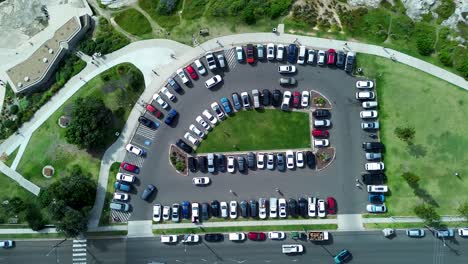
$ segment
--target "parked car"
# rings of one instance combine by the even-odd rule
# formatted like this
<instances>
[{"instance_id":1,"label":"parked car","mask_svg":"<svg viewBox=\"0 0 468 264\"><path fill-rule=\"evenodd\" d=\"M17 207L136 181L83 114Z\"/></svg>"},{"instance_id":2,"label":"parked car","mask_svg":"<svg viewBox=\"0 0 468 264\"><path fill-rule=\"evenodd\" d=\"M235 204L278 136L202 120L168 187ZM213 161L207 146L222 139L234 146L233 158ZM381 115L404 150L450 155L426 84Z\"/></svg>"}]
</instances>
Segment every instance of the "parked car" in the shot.
<instances>
[{"instance_id":1,"label":"parked car","mask_svg":"<svg viewBox=\"0 0 468 264\"><path fill-rule=\"evenodd\" d=\"M385 204L369 204L366 206L366 210L370 213L384 213L386 212L386 208Z\"/></svg>"},{"instance_id":2,"label":"parked car","mask_svg":"<svg viewBox=\"0 0 468 264\"><path fill-rule=\"evenodd\" d=\"M248 165L249 169L255 169L256 167L256 165L255 156L253 152L249 152L247 155L247 157Z\"/></svg>"},{"instance_id":3,"label":"parked car","mask_svg":"<svg viewBox=\"0 0 468 264\"><path fill-rule=\"evenodd\" d=\"M263 60L265 57L265 49L263 45L264 44L257 44L257 56L258 60Z\"/></svg>"},{"instance_id":4,"label":"parked car","mask_svg":"<svg viewBox=\"0 0 468 264\"><path fill-rule=\"evenodd\" d=\"M259 198L259 202L258 200L259 206L259 218L262 219L266 219L268 211L267 205L267 201L266 198Z\"/></svg>"},{"instance_id":5,"label":"parked car","mask_svg":"<svg viewBox=\"0 0 468 264\"><path fill-rule=\"evenodd\" d=\"M284 74L295 73L296 71L296 67L293 65L282 65L278 67L278 72L282 74Z\"/></svg>"},{"instance_id":6,"label":"parked car","mask_svg":"<svg viewBox=\"0 0 468 264\"><path fill-rule=\"evenodd\" d=\"M172 221L177 223L178 222L180 221L180 215L179 217L180 211L180 205L177 203L173 203L172 208Z\"/></svg>"},{"instance_id":7,"label":"parked car","mask_svg":"<svg viewBox=\"0 0 468 264\"><path fill-rule=\"evenodd\" d=\"M210 184L210 178L208 177L195 177L192 179L192 183L195 185L200 186L205 186Z\"/></svg>"},{"instance_id":8,"label":"parked car","mask_svg":"<svg viewBox=\"0 0 468 264\"><path fill-rule=\"evenodd\" d=\"M248 202L244 200L242 201L241 201L239 205L241 214L241 216L245 218L249 217L249 211Z\"/></svg>"},{"instance_id":9,"label":"parked car","mask_svg":"<svg viewBox=\"0 0 468 264\"><path fill-rule=\"evenodd\" d=\"M265 233L261 232L249 232L248 235L248 239L254 241L263 241L267 238L266 237Z\"/></svg>"},{"instance_id":10,"label":"parked car","mask_svg":"<svg viewBox=\"0 0 468 264\"><path fill-rule=\"evenodd\" d=\"M336 66L340 68L344 68L346 59L346 55L343 51L339 50L337 53L337 55Z\"/></svg>"},{"instance_id":11,"label":"parked car","mask_svg":"<svg viewBox=\"0 0 468 264\"><path fill-rule=\"evenodd\" d=\"M265 106L269 106L270 104L271 93L270 92L268 89L264 89L262 92L262 97L261 95L262 101L262 105Z\"/></svg>"},{"instance_id":12,"label":"parked car","mask_svg":"<svg viewBox=\"0 0 468 264\"><path fill-rule=\"evenodd\" d=\"M238 169L241 173L242 172L246 170L246 162L244 157L242 156L238 156L237 159Z\"/></svg>"},{"instance_id":13,"label":"parked car","mask_svg":"<svg viewBox=\"0 0 468 264\"><path fill-rule=\"evenodd\" d=\"M252 91L252 95L254 103L254 108L256 108L256 109L260 107L260 94L258 90L259 89L253 89Z\"/></svg>"},{"instance_id":14,"label":"parked car","mask_svg":"<svg viewBox=\"0 0 468 264\"><path fill-rule=\"evenodd\" d=\"M164 121L167 125L172 125L172 124L177 116L178 114L178 113L175 109L171 109L166 117Z\"/></svg>"},{"instance_id":15,"label":"parked car","mask_svg":"<svg viewBox=\"0 0 468 264\"><path fill-rule=\"evenodd\" d=\"M130 192L131 190L131 185L127 184L128 183L119 182L115 182L114 185L115 190L118 190L126 192Z\"/></svg>"},{"instance_id":16,"label":"parked car","mask_svg":"<svg viewBox=\"0 0 468 264\"><path fill-rule=\"evenodd\" d=\"M247 58L247 62L250 64L253 64L255 62L254 51L254 46L251 44L247 44L246 49Z\"/></svg>"},{"instance_id":17,"label":"parked car","mask_svg":"<svg viewBox=\"0 0 468 264\"><path fill-rule=\"evenodd\" d=\"M292 151L286 151L286 160L287 168L290 169L294 169L295 165L294 158L294 152Z\"/></svg>"},{"instance_id":18,"label":"parked car","mask_svg":"<svg viewBox=\"0 0 468 264\"><path fill-rule=\"evenodd\" d=\"M183 83L187 85L190 81L185 74L182 68L179 68L176 72L179 77Z\"/></svg>"},{"instance_id":19,"label":"parked car","mask_svg":"<svg viewBox=\"0 0 468 264\"><path fill-rule=\"evenodd\" d=\"M375 95L374 92L370 91L358 91L360 92L356 92L356 99L359 100L371 100L375 99Z\"/></svg>"},{"instance_id":20,"label":"parked car","mask_svg":"<svg viewBox=\"0 0 468 264\"><path fill-rule=\"evenodd\" d=\"M243 52L243 48L239 46L238 45L235 49L237 61L240 63L242 63L244 61Z\"/></svg>"},{"instance_id":21,"label":"parked car","mask_svg":"<svg viewBox=\"0 0 468 264\"><path fill-rule=\"evenodd\" d=\"M222 120L225 118L225 114L224 113L221 109L218 103L217 102L213 102L211 105L211 107L213 111L221 121Z\"/></svg>"},{"instance_id":22,"label":"parked car","mask_svg":"<svg viewBox=\"0 0 468 264\"><path fill-rule=\"evenodd\" d=\"M269 43L268 45L267 43L267 59L270 60L274 60L275 58L275 45L273 43Z\"/></svg>"},{"instance_id":23,"label":"parked car","mask_svg":"<svg viewBox=\"0 0 468 264\"><path fill-rule=\"evenodd\" d=\"M193 148L183 141L184 140L179 139L176 143L176 147L177 146L183 150L184 151L190 154L191 153L193 152Z\"/></svg>"},{"instance_id":24,"label":"parked car","mask_svg":"<svg viewBox=\"0 0 468 264\"><path fill-rule=\"evenodd\" d=\"M371 193L368 195L368 199L369 203L375 204L379 204L384 202L385 200L385 196L382 194L375 193Z\"/></svg>"},{"instance_id":25,"label":"parked car","mask_svg":"<svg viewBox=\"0 0 468 264\"><path fill-rule=\"evenodd\" d=\"M139 167L135 165L125 162L123 162L120 164L120 168L126 171L135 173L139 173Z\"/></svg>"},{"instance_id":26,"label":"parked car","mask_svg":"<svg viewBox=\"0 0 468 264\"><path fill-rule=\"evenodd\" d=\"M302 151L297 151L296 154L296 166L299 168L303 168L304 166L304 152Z\"/></svg>"},{"instance_id":27,"label":"parked car","mask_svg":"<svg viewBox=\"0 0 468 264\"><path fill-rule=\"evenodd\" d=\"M196 67L199 74L201 75L205 75L207 72L204 66L199 59L198 59L194 61Z\"/></svg>"},{"instance_id":28,"label":"parked car","mask_svg":"<svg viewBox=\"0 0 468 264\"><path fill-rule=\"evenodd\" d=\"M283 94L283 99L281 107L281 110L285 111L289 110L289 108L291 97L292 95L290 91L285 91Z\"/></svg>"},{"instance_id":29,"label":"parked car","mask_svg":"<svg viewBox=\"0 0 468 264\"><path fill-rule=\"evenodd\" d=\"M468 228L464 227L466 228L460 228L458 229L458 233L460 237L468 237Z\"/></svg>"},{"instance_id":30,"label":"parked car","mask_svg":"<svg viewBox=\"0 0 468 264\"><path fill-rule=\"evenodd\" d=\"M131 183L135 182L135 178L137 178L133 175L122 173L117 173L116 178L117 181L121 181Z\"/></svg>"},{"instance_id":31,"label":"parked car","mask_svg":"<svg viewBox=\"0 0 468 264\"><path fill-rule=\"evenodd\" d=\"M231 173L234 173L235 171L235 158L232 156L228 156L227 159L227 171Z\"/></svg>"},{"instance_id":32,"label":"parked car","mask_svg":"<svg viewBox=\"0 0 468 264\"><path fill-rule=\"evenodd\" d=\"M212 125L216 125L218 123L218 119L213 116L208 110L204 110L202 113L204 117L205 116Z\"/></svg>"},{"instance_id":33,"label":"parked car","mask_svg":"<svg viewBox=\"0 0 468 264\"><path fill-rule=\"evenodd\" d=\"M319 120L315 119L313 123L313 126L316 128L325 128L330 126L331 124L330 120L326 119Z\"/></svg>"},{"instance_id":34,"label":"parked car","mask_svg":"<svg viewBox=\"0 0 468 264\"><path fill-rule=\"evenodd\" d=\"M176 97L176 96L169 91L166 87L163 87L160 92L162 93L160 94L164 94L169 100L174 101L175 101Z\"/></svg>"},{"instance_id":35,"label":"parked car","mask_svg":"<svg viewBox=\"0 0 468 264\"><path fill-rule=\"evenodd\" d=\"M297 82L295 78L293 77L283 77L279 79L279 84L283 86L291 86L296 85Z\"/></svg>"},{"instance_id":36,"label":"parked car","mask_svg":"<svg viewBox=\"0 0 468 264\"><path fill-rule=\"evenodd\" d=\"M237 201L231 201L229 204L229 215L230 219L236 219L237 217Z\"/></svg>"},{"instance_id":37,"label":"parked car","mask_svg":"<svg viewBox=\"0 0 468 264\"><path fill-rule=\"evenodd\" d=\"M160 238L162 243L173 244L173 243L177 243L178 239L178 236L176 235L161 235L161 237Z\"/></svg>"},{"instance_id":38,"label":"parked car","mask_svg":"<svg viewBox=\"0 0 468 264\"><path fill-rule=\"evenodd\" d=\"M271 197L269 201L269 218L276 218L278 214L278 207L277 198L273 197Z\"/></svg>"},{"instance_id":39,"label":"parked car","mask_svg":"<svg viewBox=\"0 0 468 264\"><path fill-rule=\"evenodd\" d=\"M222 77L220 75L216 75L211 78L205 81L205 87L209 89L214 87L218 84L222 82Z\"/></svg>"},{"instance_id":40,"label":"parked car","mask_svg":"<svg viewBox=\"0 0 468 264\"><path fill-rule=\"evenodd\" d=\"M379 129L379 122L377 121L373 121L375 122L361 122L361 128L364 130L374 130Z\"/></svg>"},{"instance_id":41,"label":"parked car","mask_svg":"<svg viewBox=\"0 0 468 264\"><path fill-rule=\"evenodd\" d=\"M303 91L301 97L301 107L303 108L307 108L309 105L310 95L308 91Z\"/></svg>"},{"instance_id":42,"label":"parked car","mask_svg":"<svg viewBox=\"0 0 468 264\"><path fill-rule=\"evenodd\" d=\"M257 156L257 168L260 169L264 169L265 165L265 154L263 153L258 153Z\"/></svg>"},{"instance_id":43,"label":"parked car","mask_svg":"<svg viewBox=\"0 0 468 264\"><path fill-rule=\"evenodd\" d=\"M296 57L297 46L294 44L290 44L288 47L288 62L292 64L295 63Z\"/></svg>"},{"instance_id":44,"label":"parked car","mask_svg":"<svg viewBox=\"0 0 468 264\"><path fill-rule=\"evenodd\" d=\"M300 103L301 99L301 93L297 91L296 90L293 94L293 107L295 108L299 108Z\"/></svg>"},{"instance_id":45,"label":"parked car","mask_svg":"<svg viewBox=\"0 0 468 264\"><path fill-rule=\"evenodd\" d=\"M192 209L191 214L191 222L194 223L199 223L200 221L199 216L200 218L200 208L198 203L195 202L191 204Z\"/></svg>"},{"instance_id":46,"label":"parked car","mask_svg":"<svg viewBox=\"0 0 468 264\"><path fill-rule=\"evenodd\" d=\"M232 114L232 111L229 100L225 97L222 97L220 100L220 102L223 108L224 112L228 115Z\"/></svg>"},{"instance_id":47,"label":"parked car","mask_svg":"<svg viewBox=\"0 0 468 264\"><path fill-rule=\"evenodd\" d=\"M241 102L241 98L238 93L232 93L232 100L234 107L237 111L241 110L242 106Z\"/></svg>"},{"instance_id":48,"label":"parked car","mask_svg":"<svg viewBox=\"0 0 468 264\"><path fill-rule=\"evenodd\" d=\"M362 107L366 109L372 108L376 108L378 105L377 101L364 101L366 102L362 102Z\"/></svg>"},{"instance_id":49,"label":"parked car","mask_svg":"<svg viewBox=\"0 0 468 264\"><path fill-rule=\"evenodd\" d=\"M370 162L365 164L365 169L368 171L381 171L385 169L384 163L382 162Z\"/></svg>"},{"instance_id":50,"label":"parked car","mask_svg":"<svg viewBox=\"0 0 468 264\"><path fill-rule=\"evenodd\" d=\"M370 89L374 87L374 82L372 81L367 80L365 81L357 81L356 84L356 88L363 89Z\"/></svg>"},{"instance_id":51,"label":"parked car","mask_svg":"<svg viewBox=\"0 0 468 264\"><path fill-rule=\"evenodd\" d=\"M317 215L317 198L315 197L311 197L309 196L307 201L308 205L308 211L307 213L309 217L316 217Z\"/></svg>"},{"instance_id":52,"label":"parked car","mask_svg":"<svg viewBox=\"0 0 468 264\"><path fill-rule=\"evenodd\" d=\"M161 125L158 122L154 121L153 121L149 119L144 116L140 116L138 120L140 124L141 124L153 130L156 130Z\"/></svg>"},{"instance_id":53,"label":"parked car","mask_svg":"<svg viewBox=\"0 0 468 264\"><path fill-rule=\"evenodd\" d=\"M306 154L307 165L310 169L314 169L316 165L316 161L315 154L314 155L311 151L307 151Z\"/></svg>"},{"instance_id":54,"label":"parked car","mask_svg":"<svg viewBox=\"0 0 468 264\"><path fill-rule=\"evenodd\" d=\"M335 65L336 57L336 51L333 49L329 49L327 53L328 53L327 64L330 65Z\"/></svg>"},{"instance_id":55,"label":"parked car","mask_svg":"<svg viewBox=\"0 0 468 264\"><path fill-rule=\"evenodd\" d=\"M220 233L212 233L208 234L204 234L206 235L204 237L205 241L210 242L219 242L224 240L224 235Z\"/></svg>"},{"instance_id":56,"label":"parked car","mask_svg":"<svg viewBox=\"0 0 468 264\"><path fill-rule=\"evenodd\" d=\"M110 202L109 206L111 210L126 212L128 212L130 209L130 205L126 203L113 201L114 202Z\"/></svg>"},{"instance_id":57,"label":"parked car","mask_svg":"<svg viewBox=\"0 0 468 264\"><path fill-rule=\"evenodd\" d=\"M162 217L164 221L166 221L170 220L171 216L171 207L169 206L164 206L162 212Z\"/></svg>"},{"instance_id":58,"label":"parked car","mask_svg":"<svg viewBox=\"0 0 468 264\"><path fill-rule=\"evenodd\" d=\"M289 212L288 212L292 217L296 217L298 213L298 212L297 208L298 210L297 201L295 199L291 198L288 201L288 206Z\"/></svg>"},{"instance_id":59,"label":"parked car","mask_svg":"<svg viewBox=\"0 0 468 264\"><path fill-rule=\"evenodd\" d=\"M380 160L382 158L382 154L380 153L369 152L365 154L366 159L369 160Z\"/></svg>"},{"instance_id":60,"label":"parked car","mask_svg":"<svg viewBox=\"0 0 468 264\"><path fill-rule=\"evenodd\" d=\"M162 112L160 111L155 107L151 104L147 104L146 107L145 107L148 112L152 113L155 117L160 118L162 117Z\"/></svg>"},{"instance_id":61,"label":"parked car","mask_svg":"<svg viewBox=\"0 0 468 264\"><path fill-rule=\"evenodd\" d=\"M286 199L282 198L281 198L279 199L278 200L278 206L279 210L278 210L280 219L281 218L286 218L287 216L287 206Z\"/></svg>"},{"instance_id":62,"label":"parked car","mask_svg":"<svg viewBox=\"0 0 468 264\"><path fill-rule=\"evenodd\" d=\"M367 187L367 191L370 193L384 193L388 192L388 186L386 185L368 185Z\"/></svg>"},{"instance_id":63,"label":"parked car","mask_svg":"<svg viewBox=\"0 0 468 264\"><path fill-rule=\"evenodd\" d=\"M199 114L196 118L196 120L206 131L207 132L211 130L212 128Z\"/></svg>"},{"instance_id":64,"label":"parked car","mask_svg":"<svg viewBox=\"0 0 468 264\"><path fill-rule=\"evenodd\" d=\"M126 201L129 199L129 195L125 193L115 192L113 195L113 199L115 200Z\"/></svg>"},{"instance_id":65,"label":"parked car","mask_svg":"<svg viewBox=\"0 0 468 264\"><path fill-rule=\"evenodd\" d=\"M305 46L301 46L300 45L299 50L298 56L297 63L302 65L303 64L305 63L306 59L307 51Z\"/></svg>"},{"instance_id":66,"label":"parked car","mask_svg":"<svg viewBox=\"0 0 468 264\"><path fill-rule=\"evenodd\" d=\"M181 93L183 91L179 84L172 78L170 78L167 81L168 83L177 93Z\"/></svg>"},{"instance_id":67,"label":"parked car","mask_svg":"<svg viewBox=\"0 0 468 264\"><path fill-rule=\"evenodd\" d=\"M329 136L329 132L326 130L322 130L314 128L312 131L312 135L315 137L321 137L325 138Z\"/></svg>"},{"instance_id":68,"label":"parked car","mask_svg":"<svg viewBox=\"0 0 468 264\"><path fill-rule=\"evenodd\" d=\"M126 150L129 152L134 154L138 156L143 156L147 153L144 150L134 145L129 143L129 144L126 145Z\"/></svg>"},{"instance_id":69,"label":"parked car","mask_svg":"<svg viewBox=\"0 0 468 264\"><path fill-rule=\"evenodd\" d=\"M243 233L229 233L229 240L232 241L242 241L246 239L246 235Z\"/></svg>"},{"instance_id":70,"label":"parked car","mask_svg":"<svg viewBox=\"0 0 468 264\"><path fill-rule=\"evenodd\" d=\"M363 142L362 144L362 148L366 151L376 150L380 150L380 151L384 149L384 144L379 142Z\"/></svg>"},{"instance_id":71,"label":"parked car","mask_svg":"<svg viewBox=\"0 0 468 264\"><path fill-rule=\"evenodd\" d=\"M276 157L277 163L278 164L276 164L279 171L285 171L285 157L283 153L277 153L277 159Z\"/></svg>"},{"instance_id":72,"label":"parked car","mask_svg":"<svg viewBox=\"0 0 468 264\"><path fill-rule=\"evenodd\" d=\"M198 75L195 70L191 65L188 65L185 69L191 78L194 80L198 79Z\"/></svg>"},{"instance_id":73,"label":"parked car","mask_svg":"<svg viewBox=\"0 0 468 264\"><path fill-rule=\"evenodd\" d=\"M370 119L377 118L378 116L378 112L375 110L365 110L360 112L360 117L363 119Z\"/></svg>"},{"instance_id":74,"label":"parked car","mask_svg":"<svg viewBox=\"0 0 468 264\"><path fill-rule=\"evenodd\" d=\"M274 159L274 154L272 153L268 153L267 156L267 169L272 170L274 169L275 160Z\"/></svg>"},{"instance_id":75,"label":"parked car","mask_svg":"<svg viewBox=\"0 0 468 264\"><path fill-rule=\"evenodd\" d=\"M382 173L363 173L361 177L364 184L371 185L379 185L384 183L386 179L386 176Z\"/></svg>"},{"instance_id":76,"label":"parked car","mask_svg":"<svg viewBox=\"0 0 468 264\"><path fill-rule=\"evenodd\" d=\"M153 207L153 221L158 222L160 222L162 217L161 212L162 208L161 204L155 204Z\"/></svg>"},{"instance_id":77,"label":"parked car","mask_svg":"<svg viewBox=\"0 0 468 264\"><path fill-rule=\"evenodd\" d=\"M326 118L330 116L330 111L326 109L318 109L312 112L313 116L313 117L318 118Z\"/></svg>"},{"instance_id":78,"label":"parked car","mask_svg":"<svg viewBox=\"0 0 468 264\"><path fill-rule=\"evenodd\" d=\"M407 229L406 232L407 236L410 237L420 238L425 236L425 232L424 229Z\"/></svg>"},{"instance_id":79,"label":"parked car","mask_svg":"<svg viewBox=\"0 0 468 264\"><path fill-rule=\"evenodd\" d=\"M279 61L283 61L284 57L284 53L285 49L284 45L280 44L277 45L277 50L276 59Z\"/></svg>"},{"instance_id":80,"label":"parked car","mask_svg":"<svg viewBox=\"0 0 468 264\"><path fill-rule=\"evenodd\" d=\"M282 94L280 90L275 89L274 91L273 89L272 101L272 105L276 107L280 106L282 101Z\"/></svg>"},{"instance_id":81,"label":"parked car","mask_svg":"<svg viewBox=\"0 0 468 264\"><path fill-rule=\"evenodd\" d=\"M307 214L308 204L306 199L301 197L301 198L298 199L299 211L299 215L303 217L307 217Z\"/></svg>"},{"instance_id":82,"label":"parked car","mask_svg":"<svg viewBox=\"0 0 468 264\"><path fill-rule=\"evenodd\" d=\"M435 235L436 238L453 238L455 234L453 229L449 228L447 229L436 230Z\"/></svg>"},{"instance_id":83,"label":"parked car","mask_svg":"<svg viewBox=\"0 0 468 264\"><path fill-rule=\"evenodd\" d=\"M250 207L250 213L249 213L252 218L256 218L258 215L258 208L257 201L256 201L252 199L249 203Z\"/></svg>"},{"instance_id":84,"label":"parked car","mask_svg":"<svg viewBox=\"0 0 468 264\"><path fill-rule=\"evenodd\" d=\"M354 69L355 57L355 53L353 52L348 52L347 54L345 66L345 71L349 73L352 73Z\"/></svg>"},{"instance_id":85,"label":"parked car","mask_svg":"<svg viewBox=\"0 0 468 264\"><path fill-rule=\"evenodd\" d=\"M217 154L216 156L217 158L217 162L218 170L221 172L226 172L226 159L225 155L221 154Z\"/></svg>"},{"instance_id":86,"label":"parked car","mask_svg":"<svg viewBox=\"0 0 468 264\"><path fill-rule=\"evenodd\" d=\"M218 54L217 57L219 64L220 68L225 68L226 66L225 58L223 54Z\"/></svg>"},{"instance_id":87,"label":"parked car","mask_svg":"<svg viewBox=\"0 0 468 264\"><path fill-rule=\"evenodd\" d=\"M142 199L146 201L148 201L148 200L152 194L156 191L156 187L154 185L150 184L148 185L147 186L143 192L141 196L141 200Z\"/></svg>"},{"instance_id":88,"label":"parked car","mask_svg":"<svg viewBox=\"0 0 468 264\"><path fill-rule=\"evenodd\" d=\"M206 136L204 132L203 132L194 125L192 124L189 126L189 130L193 132L195 135L201 139L202 139Z\"/></svg>"},{"instance_id":89,"label":"parked car","mask_svg":"<svg viewBox=\"0 0 468 264\"><path fill-rule=\"evenodd\" d=\"M326 201L327 214L332 214L332 215L336 214L337 210L336 200L332 197L328 197L327 196Z\"/></svg>"},{"instance_id":90,"label":"parked car","mask_svg":"<svg viewBox=\"0 0 468 264\"><path fill-rule=\"evenodd\" d=\"M309 49L308 52L307 60L307 64L313 64L314 62L316 51L312 49Z\"/></svg>"},{"instance_id":91,"label":"parked car","mask_svg":"<svg viewBox=\"0 0 468 264\"><path fill-rule=\"evenodd\" d=\"M318 52L318 56L317 63L318 65L323 66L326 62L326 52L323 50L319 50Z\"/></svg>"},{"instance_id":92,"label":"parked car","mask_svg":"<svg viewBox=\"0 0 468 264\"><path fill-rule=\"evenodd\" d=\"M193 234L187 234L189 235L185 235L183 240L181 242L186 244L191 243L197 243L201 240L200 239L199 235Z\"/></svg>"},{"instance_id":93,"label":"parked car","mask_svg":"<svg viewBox=\"0 0 468 264\"><path fill-rule=\"evenodd\" d=\"M220 215L220 204L217 200L213 200L213 202L212 200L210 204L211 210L211 215L215 217L219 217Z\"/></svg>"},{"instance_id":94,"label":"parked car","mask_svg":"<svg viewBox=\"0 0 468 264\"><path fill-rule=\"evenodd\" d=\"M242 92L241 94L242 102L244 109L249 109L250 107L250 101L249 96L247 92Z\"/></svg>"},{"instance_id":95,"label":"parked car","mask_svg":"<svg viewBox=\"0 0 468 264\"><path fill-rule=\"evenodd\" d=\"M321 199L319 199L317 205L318 217L323 218L326 216L325 203L325 201Z\"/></svg>"},{"instance_id":96,"label":"parked car","mask_svg":"<svg viewBox=\"0 0 468 264\"><path fill-rule=\"evenodd\" d=\"M268 232L268 238L271 240L282 240L286 238L286 234L284 232L278 231L271 231L273 232Z\"/></svg>"},{"instance_id":97,"label":"parked car","mask_svg":"<svg viewBox=\"0 0 468 264\"><path fill-rule=\"evenodd\" d=\"M183 201L181 204L181 209L182 207L181 212L182 212L181 214L183 219L189 219L190 213L190 202L188 201Z\"/></svg>"},{"instance_id":98,"label":"parked car","mask_svg":"<svg viewBox=\"0 0 468 264\"><path fill-rule=\"evenodd\" d=\"M206 53L205 57L207 61L208 65L208 68L211 70L215 70L217 68L216 63L216 61L212 53L211 52L207 52L209 53Z\"/></svg>"}]
</instances>

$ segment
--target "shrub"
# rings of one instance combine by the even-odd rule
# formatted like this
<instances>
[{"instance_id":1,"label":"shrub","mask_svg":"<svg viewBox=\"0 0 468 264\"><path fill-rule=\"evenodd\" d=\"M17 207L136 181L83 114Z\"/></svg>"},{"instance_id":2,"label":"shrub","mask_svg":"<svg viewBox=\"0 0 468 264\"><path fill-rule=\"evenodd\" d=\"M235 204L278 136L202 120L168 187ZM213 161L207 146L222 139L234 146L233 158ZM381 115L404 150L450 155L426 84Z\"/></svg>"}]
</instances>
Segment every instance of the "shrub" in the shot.
<instances>
[{"instance_id":1,"label":"shrub","mask_svg":"<svg viewBox=\"0 0 468 264\"><path fill-rule=\"evenodd\" d=\"M458 207L458 212L460 213L462 217L464 217L466 222L468 222L468 202L466 202L462 204Z\"/></svg>"},{"instance_id":2,"label":"shrub","mask_svg":"<svg viewBox=\"0 0 468 264\"><path fill-rule=\"evenodd\" d=\"M161 15L171 15L174 11L177 5L178 0L159 0L159 2L156 9L157 9L157 13Z\"/></svg>"},{"instance_id":3,"label":"shrub","mask_svg":"<svg viewBox=\"0 0 468 264\"><path fill-rule=\"evenodd\" d=\"M441 216L435 211L434 207L433 207L429 205L421 204L423 205L418 205L413 208L414 213L419 217L424 220L424 223L430 226L438 226L440 223Z\"/></svg>"},{"instance_id":4,"label":"shrub","mask_svg":"<svg viewBox=\"0 0 468 264\"><path fill-rule=\"evenodd\" d=\"M270 6L269 10L270 16L273 20L274 19L286 13L289 8L291 5L291 0L272 0Z\"/></svg>"},{"instance_id":5,"label":"shrub","mask_svg":"<svg viewBox=\"0 0 468 264\"><path fill-rule=\"evenodd\" d=\"M468 49L465 47L458 46L454 48L453 57L453 64L456 70L458 70L463 77L467 79L468 79Z\"/></svg>"},{"instance_id":6,"label":"shrub","mask_svg":"<svg viewBox=\"0 0 468 264\"><path fill-rule=\"evenodd\" d=\"M248 8L244 10L243 14L243 18L245 22L249 25L255 24L256 22L256 18L253 12L253 10L252 8Z\"/></svg>"},{"instance_id":7,"label":"shrub","mask_svg":"<svg viewBox=\"0 0 468 264\"><path fill-rule=\"evenodd\" d=\"M444 65L449 67L453 66L452 48L442 48L438 53L438 58L440 62Z\"/></svg>"},{"instance_id":8,"label":"shrub","mask_svg":"<svg viewBox=\"0 0 468 264\"><path fill-rule=\"evenodd\" d=\"M14 115L18 113L19 109L18 105L11 105L10 108L10 113Z\"/></svg>"},{"instance_id":9,"label":"shrub","mask_svg":"<svg viewBox=\"0 0 468 264\"><path fill-rule=\"evenodd\" d=\"M39 208L35 203L32 203L28 205L28 210L27 208L25 218L30 228L35 231L40 230L46 225L46 222Z\"/></svg>"},{"instance_id":10,"label":"shrub","mask_svg":"<svg viewBox=\"0 0 468 264\"><path fill-rule=\"evenodd\" d=\"M396 127L394 131L395 134L398 138L407 143L410 144L411 142L414 138L415 133L415 129L412 127Z\"/></svg>"},{"instance_id":11,"label":"shrub","mask_svg":"<svg viewBox=\"0 0 468 264\"><path fill-rule=\"evenodd\" d=\"M416 43L417 49L420 54L425 56L429 56L434 50L434 45L436 38L436 32L434 26L424 23L418 23L417 25L416 23L415 33Z\"/></svg>"}]
</instances>

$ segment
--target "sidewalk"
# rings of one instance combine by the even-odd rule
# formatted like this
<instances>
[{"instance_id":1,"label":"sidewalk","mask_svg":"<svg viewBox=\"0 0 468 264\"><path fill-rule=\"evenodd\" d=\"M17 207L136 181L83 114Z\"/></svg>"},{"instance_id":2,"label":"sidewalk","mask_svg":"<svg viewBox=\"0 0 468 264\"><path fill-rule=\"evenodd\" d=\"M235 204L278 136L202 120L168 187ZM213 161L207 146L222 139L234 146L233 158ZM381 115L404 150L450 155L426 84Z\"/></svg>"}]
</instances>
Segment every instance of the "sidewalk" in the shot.
<instances>
[{"instance_id":1,"label":"sidewalk","mask_svg":"<svg viewBox=\"0 0 468 264\"><path fill-rule=\"evenodd\" d=\"M37 196L38 196L41 188L26 179L21 175L1 162L0 163L0 171L10 178L16 182L21 186L30 192Z\"/></svg>"}]
</instances>

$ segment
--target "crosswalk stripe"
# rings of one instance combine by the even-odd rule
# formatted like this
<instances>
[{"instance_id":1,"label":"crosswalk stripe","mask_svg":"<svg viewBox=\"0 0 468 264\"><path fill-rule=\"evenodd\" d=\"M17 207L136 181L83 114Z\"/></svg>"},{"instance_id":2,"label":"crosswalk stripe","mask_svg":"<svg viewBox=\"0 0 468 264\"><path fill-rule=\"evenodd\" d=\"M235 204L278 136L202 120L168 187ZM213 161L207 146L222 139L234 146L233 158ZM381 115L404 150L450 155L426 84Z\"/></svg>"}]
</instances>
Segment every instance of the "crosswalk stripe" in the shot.
<instances>
[{"instance_id":1,"label":"crosswalk stripe","mask_svg":"<svg viewBox=\"0 0 468 264\"><path fill-rule=\"evenodd\" d=\"M74 262L79 261L85 261L83 262L78 262L81 263L86 263L86 260L88 259L84 258L73 258L73 260Z\"/></svg>"},{"instance_id":2,"label":"crosswalk stripe","mask_svg":"<svg viewBox=\"0 0 468 264\"><path fill-rule=\"evenodd\" d=\"M73 244L74 249L76 247L86 247L86 244Z\"/></svg>"},{"instance_id":3,"label":"crosswalk stripe","mask_svg":"<svg viewBox=\"0 0 468 264\"><path fill-rule=\"evenodd\" d=\"M86 256L86 253L73 253L73 257Z\"/></svg>"},{"instance_id":4,"label":"crosswalk stripe","mask_svg":"<svg viewBox=\"0 0 468 264\"><path fill-rule=\"evenodd\" d=\"M225 53L226 58L228 65L230 69L234 69L237 65L236 55L233 47L232 49L226 50Z\"/></svg>"},{"instance_id":5,"label":"crosswalk stripe","mask_svg":"<svg viewBox=\"0 0 468 264\"><path fill-rule=\"evenodd\" d=\"M77 239L72 241L74 242L72 243L84 243L88 240L84 239L79 240L81 239Z\"/></svg>"},{"instance_id":6,"label":"crosswalk stripe","mask_svg":"<svg viewBox=\"0 0 468 264\"><path fill-rule=\"evenodd\" d=\"M155 137L156 131L150 129L144 126L140 125L137 129L135 133L136 134L147 138L152 140Z\"/></svg>"},{"instance_id":7,"label":"crosswalk stripe","mask_svg":"<svg viewBox=\"0 0 468 264\"><path fill-rule=\"evenodd\" d=\"M86 248L75 248L74 247L73 252L81 252L86 251Z\"/></svg>"}]
</instances>

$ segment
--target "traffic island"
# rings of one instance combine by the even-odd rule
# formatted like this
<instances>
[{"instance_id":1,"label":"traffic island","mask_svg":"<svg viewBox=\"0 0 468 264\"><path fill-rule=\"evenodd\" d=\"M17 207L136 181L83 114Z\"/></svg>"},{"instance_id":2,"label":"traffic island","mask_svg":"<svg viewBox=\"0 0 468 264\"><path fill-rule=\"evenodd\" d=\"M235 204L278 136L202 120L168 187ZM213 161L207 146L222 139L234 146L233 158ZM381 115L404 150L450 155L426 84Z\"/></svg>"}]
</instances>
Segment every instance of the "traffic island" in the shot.
<instances>
[{"instance_id":1,"label":"traffic island","mask_svg":"<svg viewBox=\"0 0 468 264\"><path fill-rule=\"evenodd\" d=\"M188 165L188 154L183 151L175 145L171 144L170 148L169 149L169 157L170 163L175 170L180 174L184 176L188 176L187 163Z\"/></svg>"},{"instance_id":2,"label":"traffic island","mask_svg":"<svg viewBox=\"0 0 468 264\"><path fill-rule=\"evenodd\" d=\"M316 155L317 164L316 167L318 171L319 171L326 168L327 167L332 163L335 157L336 153L335 148L331 147L326 147L328 148L321 148L317 150Z\"/></svg>"}]
</instances>

